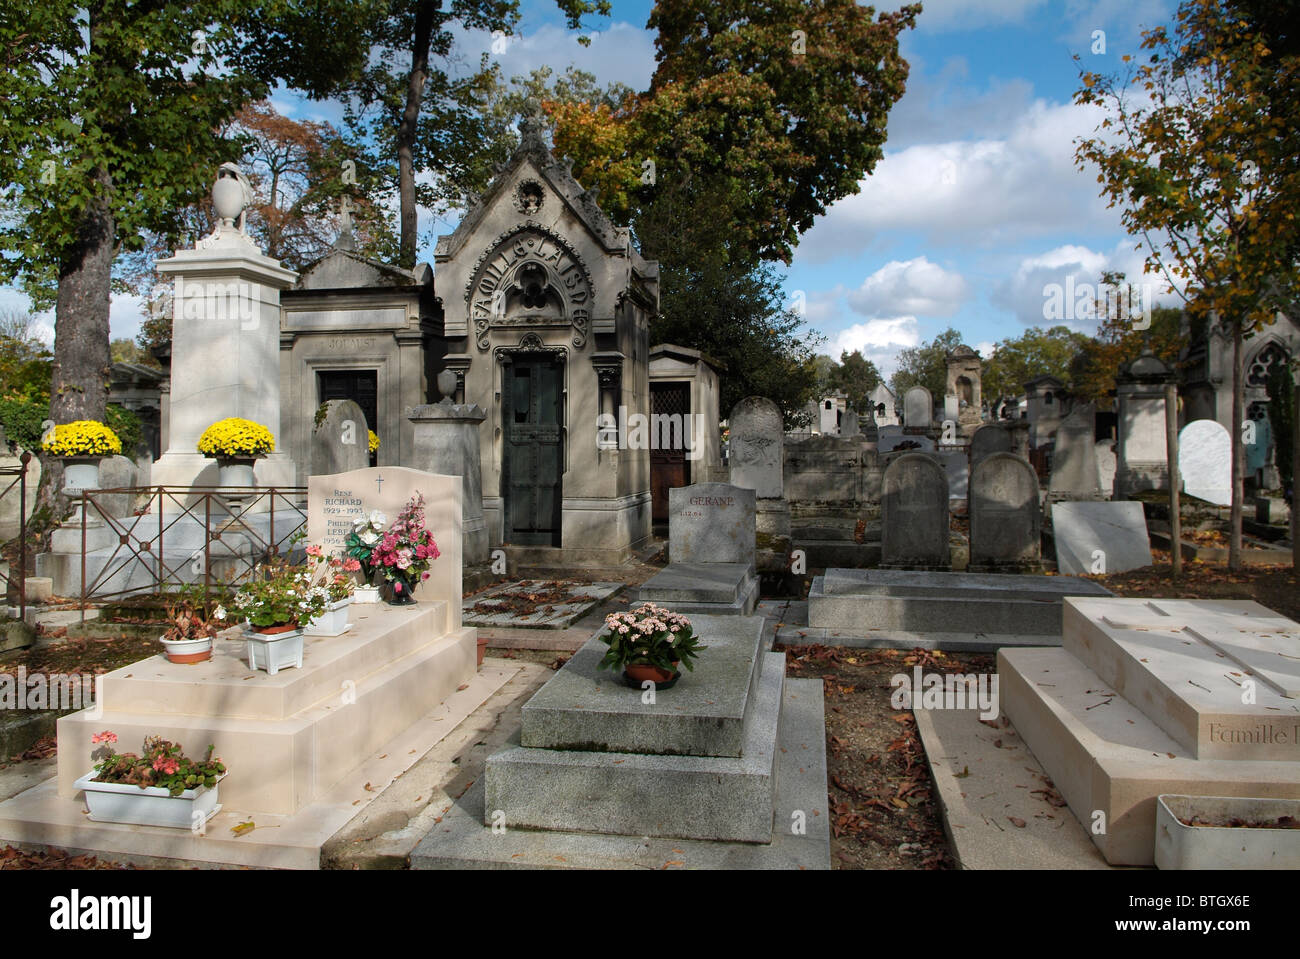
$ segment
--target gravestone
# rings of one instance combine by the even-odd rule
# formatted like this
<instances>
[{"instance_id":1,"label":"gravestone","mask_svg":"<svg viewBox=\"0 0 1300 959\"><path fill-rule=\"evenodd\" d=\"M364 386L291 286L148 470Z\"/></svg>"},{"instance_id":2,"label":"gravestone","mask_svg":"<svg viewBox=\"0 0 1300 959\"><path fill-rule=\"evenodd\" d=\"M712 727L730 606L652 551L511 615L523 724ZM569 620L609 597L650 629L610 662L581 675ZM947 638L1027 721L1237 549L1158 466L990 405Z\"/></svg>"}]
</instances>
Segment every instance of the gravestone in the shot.
<instances>
[{"instance_id":1,"label":"gravestone","mask_svg":"<svg viewBox=\"0 0 1300 959\"><path fill-rule=\"evenodd\" d=\"M708 483L669 489L669 558L671 563L755 563L755 522L756 498L753 490L720 483Z\"/></svg>"},{"instance_id":2,"label":"gravestone","mask_svg":"<svg viewBox=\"0 0 1300 959\"><path fill-rule=\"evenodd\" d=\"M311 440L311 475L316 476L332 475L365 468L369 465L368 428L364 412L354 400L328 400L317 412Z\"/></svg>"},{"instance_id":3,"label":"gravestone","mask_svg":"<svg viewBox=\"0 0 1300 959\"><path fill-rule=\"evenodd\" d=\"M1054 505L1051 514L1058 569L1061 575L1116 573L1152 565L1152 561L1147 526L1142 504L1136 501L1115 501L1111 502L1062 502Z\"/></svg>"},{"instance_id":4,"label":"gravestone","mask_svg":"<svg viewBox=\"0 0 1300 959\"><path fill-rule=\"evenodd\" d=\"M1227 430L1215 420L1195 420L1185 426L1179 434L1179 469L1185 493L1220 506L1230 506L1232 489L1231 470L1231 437Z\"/></svg>"},{"instance_id":5,"label":"gravestone","mask_svg":"<svg viewBox=\"0 0 1300 959\"><path fill-rule=\"evenodd\" d=\"M137 485L139 471L135 463L126 456L114 455L101 460L99 466L99 485L101 490L129 488ZM134 495L118 493L109 494L101 493L95 497L101 511L111 517L127 517L133 515L135 506Z\"/></svg>"},{"instance_id":6,"label":"gravestone","mask_svg":"<svg viewBox=\"0 0 1300 959\"><path fill-rule=\"evenodd\" d=\"M970 571L1028 570L1041 564L1039 491L1036 473L1028 461L1009 452L998 452L987 455L976 464L972 472L969 499L970 541Z\"/></svg>"},{"instance_id":7,"label":"gravestone","mask_svg":"<svg viewBox=\"0 0 1300 959\"><path fill-rule=\"evenodd\" d=\"M944 420L957 423L960 417L961 410L959 397L952 394L944 396Z\"/></svg>"},{"instance_id":8,"label":"gravestone","mask_svg":"<svg viewBox=\"0 0 1300 959\"><path fill-rule=\"evenodd\" d=\"M464 562L467 566L486 563L490 555L489 535L483 508L479 429L487 414L479 405L456 404L445 398L438 403L417 406L406 409L407 418L414 424L412 446L414 461L431 472L462 477L463 509Z\"/></svg>"},{"instance_id":9,"label":"gravestone","mask_svg":"<svg viewBox=\"0 0 1300 959\"><path fill-rule=\"evenodd\" d=\"M355 521L377 511L383 514L385 526L392 523L413 496L421 492L425 499L426 523L442 555L429 566L428 594L443 597L455 597L455 625L460 623L462 575L462 494L460 477L453 484L444 476L401 467L378 467L327 476L314 476L308 479L307 543L320 545L326 555L344 552L346 534L351 531ZM417 588L416 601L421 597Z\"/></svg>"},{"instance_id":10,"label":"gravestone","mask_svg":"<svg viewBox=\"0 0 1300 959\"><path fill-rule=\"evenodd\" d=\"M971 440L970 453L970 461L973 465L978 463L985 457L994 453L1012 453L1012 438L1009 430L1005 427L998 425L985 425L976 430Z\"/></svg>"},{"instance_id":11,"label":"gravestone","mask_svg":"<svg viewBox=\"0 0 1300 959\"><path fill-rule=\"evenodd\" d=\"M859 418L858 414L852 410L847 410L844 414L841 425L840 434L843 437L856 437L862 435Z\"/></svg>"},{"instance_id":12,"label":"gravestone","mask_svg":"<svg viewBox=\"0 0 1300 959\"><path fill-rule=\"evenodd\" d=\"M1117 457L1114 440L1099 440L1095 445L1095 452L1097 464L1099 485L1102 495L1107 498L1111 498L1114 494L1114 487L1117 470Z\"/></svg>"},{"instance_id":13,"label":"gravestone","mask_svg":"<svg viewBox=\"0 0 1300 959\"><path fill-rule=\"evenodd\" d=\"M783 494L783 447L784 425L780 409L770 399L750 397L737 402L730 415L730 467L732 484L753 490L759 499L781 498Z\"/></svg>"},{"instance_id":14,"label":"gravestone","mask_svg":"<svg viewBox=\"0 0 1300 959\"><path fill-rule=\"evenodd\" d=\"M925 431L931 427L934 414L933 400L929 390L922 386L914 386L904 394L904 428L910 431L914 430Z\"/></svg>"},{"instance_id":15,"label":"gravestone","mask_svg":"<svg viewBox=\"0 0 1300 959\"><path fill-rule=\"evenodd\" d=\"M1057 428L1049 485L1049 495L1054 499L1078 500L1097 499L1101 497L1095 451L1095 408L1091 403L1074 410Z\"/></svg>"},{"instance_id":16,"label":"gravestone","mask_svg":"<svg viewBox=\"0 0 1300 959\"><path fill-rule=\"evenodd\" d=\"M909 453L894 459L885 469L882 497L882 567L942 568L950 565L949 536L949 492L947 474L935 459L925 454Z\"/></svg>"}]
</instances>

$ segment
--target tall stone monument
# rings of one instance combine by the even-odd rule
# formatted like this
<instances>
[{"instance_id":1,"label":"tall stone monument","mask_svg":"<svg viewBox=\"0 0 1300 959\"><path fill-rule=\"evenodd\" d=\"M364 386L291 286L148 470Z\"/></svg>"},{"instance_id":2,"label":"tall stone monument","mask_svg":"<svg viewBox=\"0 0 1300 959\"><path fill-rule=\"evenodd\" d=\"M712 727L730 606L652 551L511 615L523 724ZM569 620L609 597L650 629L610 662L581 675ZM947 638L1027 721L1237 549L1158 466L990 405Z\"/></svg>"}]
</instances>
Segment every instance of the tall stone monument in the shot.
<instances>
[{"instance_id":1,"label":"tall stone monument","mask_svg":"<svg viewBox=\"0 0 1300 959\"><path fill-rule=\"evenodd\" d=\"M173 321L168 448L152 467L151 484L172 486L217 485L217 463L197 452L198 438L210 424L225 417L241 417L266 426L277 438L277 451L258 459L254 472L258 486L292 487L295 482L294 461L280 449L280 291L292 285L298 275L263 254L244 231L244 214L253 199L252 189L236 163L222 163L212 194L218 223L212 234L198 240L193 250L181 250L156 265L159 273L173 278Z\"/></svg>"},{"instance_id":2,"label":"tall stone monument","mask_svg":"<svg viewBox=\"0 0 1300 959\"><path fill-rule=\"evenodd\" d=\"M1172 371L1148 350L1122 369L1116 380L1118 422L1117 427L1117 455L1116 496L1123 498L1138 491L1168 489L1169 483L1166 437L1165 388L1173 376Z\"/></svg>"}]
</instances>

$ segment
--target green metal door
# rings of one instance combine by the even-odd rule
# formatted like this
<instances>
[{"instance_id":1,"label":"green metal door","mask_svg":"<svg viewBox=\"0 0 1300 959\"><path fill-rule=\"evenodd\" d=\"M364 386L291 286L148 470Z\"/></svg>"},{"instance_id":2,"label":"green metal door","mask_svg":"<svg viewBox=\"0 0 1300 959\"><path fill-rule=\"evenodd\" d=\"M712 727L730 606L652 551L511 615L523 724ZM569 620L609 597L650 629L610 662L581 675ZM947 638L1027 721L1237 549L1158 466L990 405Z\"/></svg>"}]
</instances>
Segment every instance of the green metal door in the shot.
<instances>
[{"instance_id":1,"label":"green metal door","mask_svg":"<svg viewBox=\"0 0 1300 959\"><path fill-rule=\"evenodd\" d=\"M506 542L511 544L560 546L562 505L561 484L563 465L561 407L561 366L553 360L516 358L505 367L505 408L503 484L505 490Z\"/></svg>"}]
</instances>

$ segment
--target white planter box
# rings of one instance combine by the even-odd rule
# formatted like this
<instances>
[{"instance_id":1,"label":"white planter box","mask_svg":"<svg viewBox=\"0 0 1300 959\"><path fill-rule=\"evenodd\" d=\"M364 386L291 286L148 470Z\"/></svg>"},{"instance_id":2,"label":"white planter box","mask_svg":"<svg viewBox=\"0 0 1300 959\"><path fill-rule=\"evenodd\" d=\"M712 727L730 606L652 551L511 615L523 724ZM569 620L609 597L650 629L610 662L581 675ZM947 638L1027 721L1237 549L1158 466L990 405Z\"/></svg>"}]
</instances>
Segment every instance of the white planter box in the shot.
<instances>
[{"instance_id":1,"label":"white planter box","mask_svg":"<svg viewBox=\"0 0 1300 959\"><path fill-rule=\"evenodd\" d=\"M192 829L200 831L203 824L222 809L217 800L219 784L210 789L203 787L187 790L175 797L169 795L168 790L158 787L141 788L135 785L92 782L96 773L92 771L75 781L74 788L84 790L90 820L104 822Z\"/></svg>"},{"instance_id":2,"label":"white planter box","mask_svg":"<svg viewBox=\"0 0 1300 959\"><path fill-rule=\"evenodd\" d=\"M1199 816L1213 822L1237 819L1249 822L1274 820L1284 816L1300 819L1300 800L1229 797L1207 797L1166 794L1157 797L1155 863L1159 869L1205 870L1300 869L1300 829L1185 825L1181 820Z\"/></svg>"},{"instance_id":3,"label":"white planter box","mask_svg":"<svg viewBox=\"0 0 1300 959\"><path fill-rule=\"evenodd\" d=\"M267 635L248 631L243 635L247 641L247 651L249 667L255 670L262 669L274 676L281 668L302 667L303 659L303 629L296 630Z\"/></svg>"},{"instance_id":4,"label":"white planter box","mask_svg":"<svg viewBox=\"0 0 1300 959\"><path fill-rule=\"evenodd\" d=\"M359 604L374 604L379 602L379 586L371 586L361 585L356 588L353 598L353 601Z\"/></svg>"},{"instance_id":5,"label":"white planter box","mask_svg":"<svg viewBox=\"0 0 1300 959\"><path fill-rule=\"evenodd\" d=\"M352 597L331 603L320 616L312 621L305 629L305 635L326 636L339 636L349 628L348 617L348 609L353 601Z\"/></svg>"}]
</instances>

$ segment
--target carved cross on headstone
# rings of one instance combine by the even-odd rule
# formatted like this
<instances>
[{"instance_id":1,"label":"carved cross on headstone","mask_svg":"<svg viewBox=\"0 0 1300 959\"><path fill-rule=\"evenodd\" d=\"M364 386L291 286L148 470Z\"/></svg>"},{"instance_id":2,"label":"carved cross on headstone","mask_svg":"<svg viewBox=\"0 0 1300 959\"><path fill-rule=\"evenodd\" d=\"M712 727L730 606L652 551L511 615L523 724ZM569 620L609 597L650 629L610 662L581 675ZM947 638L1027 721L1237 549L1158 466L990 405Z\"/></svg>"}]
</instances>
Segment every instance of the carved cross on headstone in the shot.
<instances>
[{"instance_id":1,"label":"carved cross on headstone","mask_svg":"<svg viewBox=\"0 0 1300 959\"><path fill-rule=\"evenodd\" d=\"M378 475L380 476L376 476L377 491L382 493L382 485L383 479L382 475Z\"/></svg>"}]
</instances>

